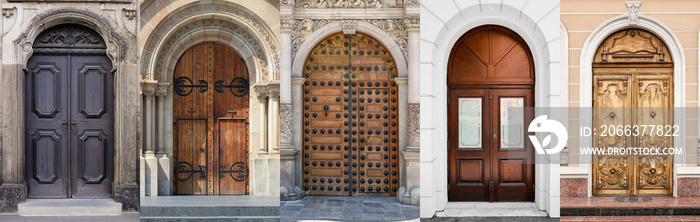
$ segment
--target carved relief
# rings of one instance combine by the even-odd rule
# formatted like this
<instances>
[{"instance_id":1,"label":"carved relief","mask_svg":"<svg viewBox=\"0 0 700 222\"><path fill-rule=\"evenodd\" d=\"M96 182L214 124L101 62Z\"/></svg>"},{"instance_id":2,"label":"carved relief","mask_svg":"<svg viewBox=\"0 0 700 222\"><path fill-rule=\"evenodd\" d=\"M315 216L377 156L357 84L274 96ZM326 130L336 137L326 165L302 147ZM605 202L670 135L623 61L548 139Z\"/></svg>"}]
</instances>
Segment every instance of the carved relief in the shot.
<instances>
[{"instance_id":1,"label":"carved relief","mask_svg":"<svg viewBox=\"0 0 700 222\"><path fill-rule=\"evenodd\" d=\"M34 47L36 48L45 47L82 47L101 48L105 48L105 44L99 35L93 32L86 30L69 27L60 27L52 30L43 32L42 35L37 37Z\"/></svg>"},{"instance_id":2,"label":"carved relief","mask_svg":"<svg viewBox=\"0 0 700 222\"><path fill-rule=\"evenodd\" d=\"M298 4L298 7L307 8L381 8L383 5L382 0L308 0L302 1Z\"/></svg>"},{"instance_id":3,"label":"carved relief","mask_svg":"<svg viewBox=\"0 0 700 222\"><path fill-rule=\"evenodd\" d=\"M355 19L346 19L342 21L343 34L350 35L356 34L357 22Z\"/></svg>"},{"instance_id":4,"label":"carved relief","mask_svg":"<svg viewBox=\"0 0 700 222\"><path fill-rule=\"evenodd\" d=\"M292 58L294 58L296 53L301 45L306 39L306 38L316 30L328 24L334 20L322 20L300 19L296 19L293 26L297 28L292 32Z\"/></svg>"},{"instance_id":5,"label":"carved relief","mask_svg":"<svg viewBox=\"0 0 700 222\"><path fill-rule=\"evenodd\" d=\"M419 145L420 143L420 104L408 104L408 112L407 110L408 118L408 143L411 145Z\"/></svg>"},{"instance_id":6,"label":"carved relief","mask_svg":"<svg viewBox=\"0 0 700 222\"><path fill-rule=\"evenodd\" d=\"M607 188L610 189L629 189L628 164L628 156L598 156L596 184L596 188L601 189Z\"/></svg>"},{"instance_id":7,"label":"carved relief","mask_svg":"<svg viewBox=\"0 0 700 222\"><path fill-rule=\"evenodd\" d=\"M628 12L629 24L632 25L636 25L638 24L639 8L640 8L642 3L641 1L637 1L633 2L631 1L627 1L629 2L625 2L626 8L627 6Z\"/></svg>"},{"instance_id":8,"label":"carved relief","mask_svg":"<svg viewBox=\"0 0 700 222\"><path fill-rule=\"evenodd\" d=\"M283 143L288 142L286 143L291 143L292 139L293 132L292 125L292 111L293 109L292 104L280 104L280 133L281 131L280 137L280 141Z\"/></svg>"},{"instance_id":9,"label":"carved relief","mask_svg":"<svg viewBox=\"0 0 700 222\"><path fill-rule=\"evenodd\" d=\"M393 38L398 45L402 52L404 58L408 58L408 50L407 46L408 40L408 32L407 32L404 19L388 19L384 20L364 20L367 22L381 29L391 37Z\"/></svg>"},{"instance_id":10,"label":"carved relief","mask_svg":"<svg viewBox=\"0 0 700 222\"><path fill-rule=\"evenodd\" d=\"M613 34L604 41L598 49L594 61L597 63L608 62L606 63L615 62L671 62L671 58L665 54L668 50L661 39L646 31L639 29L628 29Z\"/></svg>"},{"instance_id":11,"label":"carved relief","mask_svg":"<svg viewBox=\"0 0 700 222\"><path fill-rule=\"evenodd\" d=\"M248 33L249 38L245 38L248 44L266 46L274 63L275 69L273 75L273 79L279 79L279 58L276 41L277 37L273 35L271 30L265 24L262 20L244 10L226 5L212 4L198 4L173 13L162 23L156 33L149 38L149 42L147 42L143 51L142 70L149 70L152 63L151 59L155 49L166 34L172 32L173 27L194 15L208 13L217 13L230 15L252 27L252 31L257 33L262 38L259 40ZM270 69L266 59L262 59L258 62L265 63L260 66L264 75ZM249 32L243 28L223 20L221 24L226 23L241 30L236 33ZM265 55L264 51L262 48L255 47L255 53ZM146 72L142 72L142 79L147 79ZM159 66L163 64L158 62L154 65ZM156 72L162 68L156 66ZM268 58L264 56L262 58Z\"/></svg>"},{"instance_id":12,"label":"carved relief","mask_svg":"<svg viewBox=\"0 0 700 222\"><path fill-rule=\"evenodd\" d=\"M669 180L672 176L668 170L671 166L668 160L668 156L638 156L638 170L639 174L638 177L637 186L639 189L650 188L656 188L669 189L670 185Z\"/></svg>"}]
</instances>

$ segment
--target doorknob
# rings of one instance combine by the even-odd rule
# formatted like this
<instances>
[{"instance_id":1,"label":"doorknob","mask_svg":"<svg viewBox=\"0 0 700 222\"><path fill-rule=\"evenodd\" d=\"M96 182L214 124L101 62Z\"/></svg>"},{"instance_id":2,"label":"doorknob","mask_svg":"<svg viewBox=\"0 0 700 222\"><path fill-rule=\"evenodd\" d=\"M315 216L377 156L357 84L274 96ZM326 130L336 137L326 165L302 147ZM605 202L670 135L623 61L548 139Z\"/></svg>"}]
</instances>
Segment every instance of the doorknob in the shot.
<instances>
[{"instance_id":1,"label":"doorknob","mask_svg":"<svg viewBox=\"0 0 700 222\"><path fill-rule=\"evenodd\" d=\"M497 134L495 133L492 135L493 139L497 139Z\"/></svg>"},{"instance_id":2,"label":"doorknob","mask_svg":"<svg viewBox=\"0 0 700 222\"><path fill-rule=\"evenodd\" d=\"M72 127L71 128L73 134L75 135L77 132L77 123L75 120L71 122Z\"/></svg>"}]
</instances>

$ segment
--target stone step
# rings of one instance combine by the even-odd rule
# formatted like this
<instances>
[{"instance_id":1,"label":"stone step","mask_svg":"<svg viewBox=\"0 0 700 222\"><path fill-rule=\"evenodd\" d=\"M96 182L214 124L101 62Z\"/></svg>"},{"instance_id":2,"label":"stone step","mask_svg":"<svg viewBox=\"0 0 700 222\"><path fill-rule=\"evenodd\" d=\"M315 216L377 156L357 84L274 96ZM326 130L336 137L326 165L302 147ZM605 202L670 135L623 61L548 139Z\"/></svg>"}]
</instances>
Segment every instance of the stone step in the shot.
<instances>
[{"instance_id":1,"label":"stone step","mask_svg":"<svg viewBox=\"0 0 700 222\"><path fill-rule=\"evenodd\" d=\"M562 216L661 216L684 215L700 215L700 198L695 197L650 196L605 196L583 197L561 197L560 212Z\"/></svg>"},{"instance_id":2,"label":"stone step","mask_svg":"<svg viewBox=\"0 0 700 222\"><path fill-rule=\"evenodd\" d=\"M111 216L120 215L122 212L122 204L115 202L111 199L27 199L26 202L18 205L18 215L23 216Z\"/></svg>"},{"instance_id":3,"label":"stone step","mask_svg":"<svg viewBox=\"0 0 700 222\"><path fill-rule=\"evenodd\" d=\"M280 220L279 216L249 216L237 217L215 216L211 216L207 217L141 217L140 222L176 222L180 221L184 222L195 221L203 222L214 221L245 221L268 222L277 222Z\"/></svg>"},{"instance_id":4,"label":"stone step","mask_svg":"<svg viewBox=\"0 0 700 222\"><path fill-rule=\"evenodd\" d=\"M198 218L209 217L213 215L225 217L274 217L279 218L279 206L141 206L140 212L142 218L159 217L196 217Z\"/></svg>"},{"instance_id":5,"label":"stone step","mask_svg":"<svg viewBox=\"0 0 700 222\"><path fill-rule=\"evenodd\" d=\"M579 208L561 208L560 212L562 216L660 216L683 215L700 215L700 206L692 208L688 207L673 207L651 208Z\"/></svg>"},{"instance_id":6,"label":"stone step","mask_svg":"<svg viewBox=\"0 0 700 222\"><path fill-rule=\"evenodd\" d=\"M489 216L487 217L441 217L425 218L421 218L420 222L453 222L457 221L464 222L472 222L470 221L479 222L510 222L514 221L525 222L545 222L549 221L553 222L556 221L560 221L559 218L551 218L547 216L543 217L530 217L508 216Z\"/></svg>"}]
</instances>

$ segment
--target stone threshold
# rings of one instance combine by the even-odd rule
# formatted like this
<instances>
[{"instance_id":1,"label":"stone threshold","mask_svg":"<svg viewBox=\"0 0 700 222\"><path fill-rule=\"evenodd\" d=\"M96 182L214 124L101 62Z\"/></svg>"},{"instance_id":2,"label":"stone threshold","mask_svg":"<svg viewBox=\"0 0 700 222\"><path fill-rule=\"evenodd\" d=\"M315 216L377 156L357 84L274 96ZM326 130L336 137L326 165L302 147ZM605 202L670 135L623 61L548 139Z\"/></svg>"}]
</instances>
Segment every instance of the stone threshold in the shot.
<instances>
[{"instance_id":1,"label":"stone threshold","mask_svg":"<svg viewBox=\"0 0 700 222\"><path fill-rule=\"evenodd\" d=\"M594 197L561 197L560 212L562 216L658 216L689 215L700 215L700 197L679 197L677 198L669 196L598 196Z\"/></svg>"},{"instance_id":2,"label":"stone threshold","mask_svg":"<svg viewBox=\"0 0 700 222\"><path fill-rule=\"evenodd\" d=\"M439 221L450 221L453 219L469 221L469 219L474 219L478 221L508 221L508 219L516 218L520 221L544 221L549 220L549 216L545 211L541 211L534 202L497 202L493 203L485 202L448 202L448 203L444 210L436 213L432 220Z\"/></svg>"},{"instance_id":3,"label":"stone threshold","mask_svg":"<svg viewBox=\"0 0 700 222\"><path fill-rule=\"evenodd\" d=\"M20 216L119 216L122 212L122 204L115 202L111 199L27 199L26 202L18 205L18 210L17 214Z\"/></svg>"},{"instance_id":4,"label":"stone threshold","mask_svg":"<svg viewBox=\"0 0 700 222\"><path fill-rule=\"evenodd\" d=\"M618 221L622 222L652 221L679 222L694 221L700 221L700 216L697 215L693 216L690 215L686 216L562 216L560 221L570 222L599 221Z\"/></svg>"}]
</instances>

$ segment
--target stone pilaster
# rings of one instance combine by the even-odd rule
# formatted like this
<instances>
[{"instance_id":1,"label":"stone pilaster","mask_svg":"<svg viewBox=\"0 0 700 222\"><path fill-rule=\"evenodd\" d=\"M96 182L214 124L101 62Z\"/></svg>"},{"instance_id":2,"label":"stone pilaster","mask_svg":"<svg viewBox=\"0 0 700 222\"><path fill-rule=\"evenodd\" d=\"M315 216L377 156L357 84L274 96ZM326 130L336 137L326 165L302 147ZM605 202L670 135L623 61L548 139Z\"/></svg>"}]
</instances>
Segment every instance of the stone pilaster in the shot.
<instances>
[{"instance_id":1,"label":"stone pilaster","mask_svg":"<svg viewBox=\"0 0 700 222\"><path fill-rule=\"evenodd\" d=\"M165 123L164 102L168 94L169 83L158 83L156 90L157 104L157 142L156 156L158 164L158 173L157 177L158 195L171 195L171 179L172 177L171 160L165 151L165 137L164 133Z\"/></svg>"},{"instance_id":2,"label":"stone pilaster","mask_svg":"<svg viewBox=\"0 0 700 222\"><path fill-rule=\"evenodd\" d=\"M157 85L157 81L145 81L141 83L143 96L145 101L145 118L146 128L144 133L145 139L143 159L145 164L145 179L141 186L145 186L145 196L158 196L158 161L155 156L154 147L155 133L154 124L154 110L153 101Z\"/></svg>"}]
</instances>

